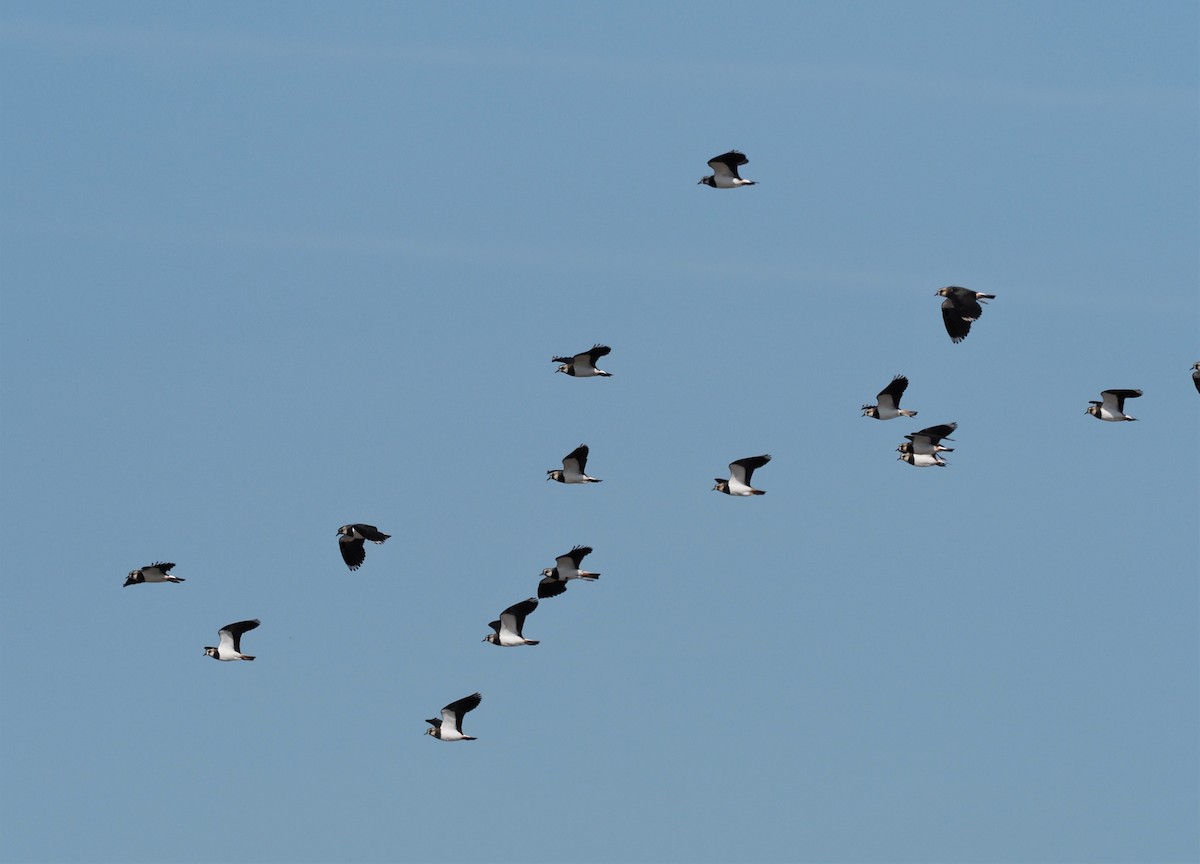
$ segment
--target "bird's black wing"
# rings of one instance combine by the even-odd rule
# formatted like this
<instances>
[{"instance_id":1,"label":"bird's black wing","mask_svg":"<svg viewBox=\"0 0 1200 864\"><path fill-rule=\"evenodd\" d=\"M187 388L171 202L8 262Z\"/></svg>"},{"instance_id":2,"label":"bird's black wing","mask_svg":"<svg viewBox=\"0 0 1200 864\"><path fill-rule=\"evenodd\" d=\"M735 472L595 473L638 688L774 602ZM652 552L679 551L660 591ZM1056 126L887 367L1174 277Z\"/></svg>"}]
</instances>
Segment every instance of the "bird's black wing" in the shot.
<instances>
[{"instance_id":1,"label":"bird's black wing","mask_svg":"<svg viewBox=\"0 0 1200 864\"><path fill-rule=\"evenodd\" d=\"M553 576L546 576L538 583L537 595L539 599L558 596L567 590L567 583L559 580Z\"/></svg>"},{"instance_id":2,"label":"bird's black wing","mask_svg":"<svg viewBox=\"0 0 1200 864\"><path fill-rule=\"evenodd\" d=\"M611 352L611 348L605 345L596 344L587 352L585 352L585 355L593 366L599 358L607 355Z\"/></svg>"},{"instance_id":3,"label":"bird's black wing","mask_svg":"<svg viewBox=\"0 0 1200 864\"><path fill-rule=\"evenodd\" d=\"M947 437L957 428L957 423L953 422L948 424L941 424L925 428L914 434L917 435L927 437L932 444L937 444L941 439L954 440ZM914 436L905 436L911 438Z\"/></svg>"},{"instance_id":4,"label":"bird's black wing","mask_svg":"<svg viewBox=\"0 0 1200 864\"><path fill-rule=\"evenodd\" d=\"M877 398L881 404L886 399L891 399L893 408L898 407L902 395L905 391L909 382L905 376L897 375L892 380L878 395Z\"/></svg>"},{"instance_id":5,"label":"bird's black wing","mask_svg":"<svg viewBox=\"0 0 1200 864\"><path fill-rule=\"evenodd\" d=\"M261 623L259 619L254 619L234 623L222 628L222 631L229 633L232 640L234 651L241 654L240 639L243 634L258 627Z\"/></svg>"},{"instance_id":6,"label":"bird's black wing","mask_svg":"<svg viewBox=\"0 0 1200 864\"><path fill-rule=\"evenodd\" d=\"M730 463L729 467L732 475L735 469L734 466L740 466L744 472L744 481L745 485L750 485L753 472L770 461L772 457L768 453L763 455L752 457L747 457Z\"/></svg>"},{"instance_id":7,"label":"bird's black wing","mask_svg":"<svg viewBox=\"0 0 1200 864\"><path fill-rule=\"evenodd\" d=\"M589 448L587 444L582 444L563 458L564 470L570 470L567 464L570 461L575 461L578 466L578 472L582 474L586 473L586 464L589 453Z\"/></svg>"},{"instance_id":8,"label":"bird's black wing","mask_svg":"<svg viewBox=\"0 0 1200 864\"><path fill-rule=\"evenodd\" d=\"M582 546L575 546L566 555L560 557L569 557L577 570L579 568L583 559L593 551L592 547Z\"/></svg>"},{"instance_id":9,"label":"bird's black wing","mask_svg":"<svg viewBox=\"0 0 1200 864\"><path fill-rule=\"evenodd\" d=\"M945 328L953 343L961 342L970 332L971 320L965 320L961 311L951 299L947 298L941 306Z\"/></svg>"},{"instance_id":10,"label":"bird's black wing","mask_svg":"<svg viewBox=\"0 0 1200 864\"><path fill-rule=\"evenodd\" d=\"M351 571L357 570L365 560L364 540L342 535L339 539L339 548L344 561Z\"/></svg>"},{"instance_id":11,"label":"bird's black wing","mask_svg":"<svg viewBox=\"0 0 1200 864\"><path fill-rule=\"evenodd\" d=\"M481 694L477 692L473 694L451 703L443 708L443 718L445 718L447 713L453 715L455 726L461 734L462 728L462 722L464 715L478 706L481 701Z\"/></svg>"}]
</instances>

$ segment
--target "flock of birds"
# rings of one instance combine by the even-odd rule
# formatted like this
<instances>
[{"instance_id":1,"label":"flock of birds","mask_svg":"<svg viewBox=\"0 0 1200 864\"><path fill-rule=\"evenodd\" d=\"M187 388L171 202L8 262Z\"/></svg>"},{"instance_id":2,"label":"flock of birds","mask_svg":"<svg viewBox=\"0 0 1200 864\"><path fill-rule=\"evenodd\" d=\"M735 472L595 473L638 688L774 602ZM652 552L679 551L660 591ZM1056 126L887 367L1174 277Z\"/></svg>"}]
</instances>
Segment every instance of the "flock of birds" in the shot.
<instances>
[{"instance_id":1,"label":"flock of birds","mask_svg":"<svg viewBox=\"0 0 1200 864\"><path fill-rule=\"evenodd\" d=\"M489 626L492 631L481 640L500 647L534 646L540 643L523 635L525 621L536 609L540 600L563 594L572 580L595 581L602 574L581 569L583 559L594 551L590 546L577 546L556 558L554 567L543 569L535 596L506 607ZM963 341L982 314L982 304L996 296L958 286L948 286L938 290L945 329L954 344ZM947 467L940 454L954 451L942 444L958 426L956 422L934 425L904 436L905 440L896 448L900 459L915 467ZM476 692L443 706L439 717L427 719L426 733L442 741L477 740L461 731L464 716L481 704L481 693ZM364 565L367 541L381 545L391 536L366 523L343 524L337 531L339 551L351 572ZM731 496L746 497L767 494L751 485L753 473L771 460L769 453L735 460L728 465L729 479L716 478L714 490ZM730 151L707 161L713 174L701 178L699 184L722 190L754 185L756 181L741 178L738 169L749 161L740 151ZM910 381L899 374L877 394L875 405L862 405L863 416L885 421L902 417L915 418L919 412L900 407L901 399ZM261 624L258 618L231 623L219 629L219 645L204 647L205 656L222 661L253 661L255 656L241 653L241 637ZM552 357L557 372L576 378L613 377L598 367L597 362L611 352L609 346L598 344L576 355ZM1090 400L1086 413L1098 419L1113 422L1137 420L1124 412L1126 400L1143 396L1139 389L1108 389L1101 392L1101 400ZM583 443L562 458L561 469L548 469L546 479L566 484L591 484L603 481L586 473L590 447ZM185 582L171 573L175 563L157 562L129 572L124 585ZM1200 393L1200 361L1191 366L1193 383Z\"/></svg>"}]
</instances>

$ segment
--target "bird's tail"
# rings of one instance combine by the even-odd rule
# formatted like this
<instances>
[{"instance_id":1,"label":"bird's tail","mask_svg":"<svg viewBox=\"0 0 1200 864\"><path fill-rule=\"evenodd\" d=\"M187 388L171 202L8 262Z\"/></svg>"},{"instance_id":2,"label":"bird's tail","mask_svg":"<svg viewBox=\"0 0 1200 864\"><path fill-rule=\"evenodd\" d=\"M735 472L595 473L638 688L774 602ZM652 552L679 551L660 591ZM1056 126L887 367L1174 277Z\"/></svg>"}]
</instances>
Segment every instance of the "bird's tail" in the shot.
<instances>
[{"instance_id":1,"label":"bird's tail","mask_svg":"<svg viewBox=\"0 0 1200 864\"><path fill-rule=\"evenodd\" d=\"M246 655L242 655L240 659L245 660L252 661L256 659L255 656Z\"/></svg>"},{"instance_id":2,"label":"bird's tail","mask_svg":"<svg viewBox=\"0 0 1200 864\"><path fill-rule=\"evenodd\" d=\"M180 583L187 580L180 577L168 576L167 581Z\"/></svg>"},{"instance_id":3,"label":"bird's tail","mask_svg":"<svg viewBox=\"0 0 1200 864\"><path fill-rule=\"evenodd\" d=\"M598 579L601 574L584 571L580 571L578 578L589 580L594 580Z\"/></svg>"},{"instance_id":4,"label":"bird's tail","mask_svg":"<svg viewBox=\"0 0 1200 864\"><path fill-rule=\"evenodd\" d=\"M976 295L978 300L985 300L996 299L996 295L980 293Z\"/></svg>"},{"instance_id":5,"label":"bird's tail","mask_svg":"<svg viewBox=\"0 0 1200 864\"><path fill-rule=\"evenodd\" d=\"M903 409L897 409L899 414L903 416L910 417L916 417L919 412L911 410Z\"/></svg>"},{"instance_id":6,"label":"bird's tail","mask_svg":"<svg viewBox=\"0 0 1200 864\"><path fill-rule=\"evenodd\" d=\"M766 492L762 490L758 490L754 489L756 490L752 490L752 494L755 495L762 495L766 494Z\"/></svg>"},{"instance_id":7,"label":"bird's tail","mask_svg":"<svg viewBox=\"0 0 1200 864\"><path fill-rule=\"evenodd\" d=\"M540 642L540 640L525 640L525 644L528 645L538 645Z\"/></svg>"}]
</instances>

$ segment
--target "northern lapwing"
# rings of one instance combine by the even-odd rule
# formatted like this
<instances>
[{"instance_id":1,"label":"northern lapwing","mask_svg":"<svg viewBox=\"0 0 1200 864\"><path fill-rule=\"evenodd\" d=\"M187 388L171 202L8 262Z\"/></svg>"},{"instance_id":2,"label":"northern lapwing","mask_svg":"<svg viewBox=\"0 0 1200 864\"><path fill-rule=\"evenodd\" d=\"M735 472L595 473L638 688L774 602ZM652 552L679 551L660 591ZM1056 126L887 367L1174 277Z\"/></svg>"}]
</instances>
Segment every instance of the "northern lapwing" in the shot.
<instances>
[{"instance_id":1,"label":"northern lapwing","mask_svg":"<svg viewBox=\"0 0 1200 864\"><path fill-rule=\"evenodd\" d=\"M363 563L365 559L365 541L369 540L377 544L383 544L391 535L381 532L374 526L359 523L341 526L338 530L339 548L344 561L351 571L357 570Z\"/></svg>"},{"instance_id":2,"label":"northern lapwing","mask_svg":"<svg viewBox=\"0 0 1200 864\"><path fill-rule=\"evenodd\" d=\"M1200 362L1198 362L1192 366L1192 380L1198 392L1200 392Z\"/></svg>"},{"instance_id":3,"label":"northern lapwing","mask_svg":"<svg viewBox=\"0 0 1200 864\"><path fill-rule=\"evenodd\" d=\"M568 582L573 579L597 580L601 573L581 570L580 566L583 559L593 551L592 547L582 546L575 546L572 550L557 557L555 567L543 569L537 591L538 597L543 599L560 595L566 591Z\"/></svg>"},{"instance_id":4,"label":"northern lapwing","mask_svg":"<svg viewBox=\"0 0 1200 864\"><path fill-rule=\"evenodd\" d=\"M922 454L913 452L913 445L909 442L904 442L897 448L901 454L898 459L916 467L946 467L947 463L936 454Z\"/></svg>"},{"instance_id":5,"label":"northern lapwing","mask_svg":"<svg viewBox=\"0 0 1200 864\"><path fill-rule=\"evenodd\" d=\"M175 565L174 563L156 562L150 565L130 571L123 585L124 588L134 584L151 583L161 583L165 582L180 583L187 580L173 575L169 572Z\"/></svg>"},{"instance_id":6,"label":"northern lapwing","mask_svg":"<svg viewBox=\"0 0 1200 864\"><path fill-rule=\"evenodd\" d=\"M764 495L765 491L752 488L750 485L753 472L770 461L772 457L768 454L758 456L748 457L729 463L730 476L728 480L715 478L714 490L728 495L739 496Z\"/></svg>"},{"instance_id":7,"label":"northern lapwing","mask_svg":"<svg viewBox=\"0 0 1200 864\"><path fill-rule=\"evenodd\" d=\"M894 419L899 416L916 417L918 412L899 408L900 400L909 383L908 378L902 375L896 375L884 389L877 394L877 405L862 405L863 416L884 420Z\"/></svg>"},{"instance_id":8,"label":"northern lapwing","mask_svg":"<svg viewBox=\"0 0 1200 864\"><path fill-rule=\"evenodd\" d=\"M523 645L538 645L540 640L531 640L523 637L523 627L526 617L535 610L538 604L538 599L532 597L506 608L500 615L499 619L488 624L495 632L486 635L482 641L505 647L511 647Z\"/></svg>"},{"instance_id":9,"label":"northern lapwing","mask_svg":"<svg viewBox=\"0 0 1200 864\"><path fill-rule=\"evenodd\" d=\"M582 444L562 459L563 468L547 470L547 480L554 480L561 483L574 484L603 482L598 478L594 478L586 475L586 464L589 454L589 449L586 444Z\"/></svg>"},{"instance_id":10,"label":"northern lapwing","mask_svg":"<svg viewBox=\"0 0 1200 864\"><path fill-rule=\"evenodd\" d=\"M481 701L481 694L477 692L449 704L441 710L441 718L432 718L425 721L433 726L424 732L442 741L477 740L473 737L464 735L462 731L462 722L464 715L477 707Z\"/></svg>"},{"instance_id":11,"label":"northern lapwing","mask_svg":"<svg viewBox=\"0 0 1200 864\"><path fill-rule=\"evenodd\" d=\"M742 186L755 185L755 181L743 179L738 172L738 167L748 164L748 159L743 153L733 150L710 159L707 164L714 173L701 179L697 184L722 189L736 188Z\"/></svg>"},{"instance_id":12,"label":"northern lapwing","mask_svg":"<svg viewBox=\"0 0 1200 864\"><path fill-rule=\"evenodd\" d=\"M904 437L909 441L900 445L897 449L902 453L910 451L919 455L933 455L940 452L953 452L953 448L945 447L940 444L940 440L953 440L947 437L957 428L957 422L928 427Z\"/></svg>"},{"instance_id":13,"label":"northern lapwing","mask_svg":"<svg viewBox=\"0 0 1200 864\"><path fill-rule=\"evenodd\" d=\"M995 299L995 295L988 294L957 286L948 286L938 290L935 295L945 297L941 307L945 327L953 343L960 343L968 334L972 323L982 315L981 301Z\"/></svg>"},{"instance_id":14,"label":"northern lapwing","mask_svg":"<svg viewBox=\"0 0 1200 864\"><path fill-rule=\"evenodd\" d=\"M1124 404L1126 399L1141 397L1144 391L1137 389L1110 389L1101 392L1102 401L1090 400L1089 406L1085 412L1101 420L1114 422L1125 421L1134 421L1138 419L1124 414Z\"/></svg>"},{"instance_id":15,"label":"northern lapwing","mask_svg":"<svg viewBox=\"0 0 1200 864\"><path fill-rule=\"evenodd\" d=\"M571 357L553 357L552 362L563 364L554 371L573 377L611 377L611 373L598 369L595 364L599 358L607 355L611 352L611 348L605 345L596 344L588 351L577 354Z\"/></svg>"},{"instance_id":16,"label":"northern lapwing","mask_svg":"<svg viewBox=\"0 0 1200 864\"><path fill-rule=\"evenodd\" d=\"M205 655L217 660L224 661L244 660L251 661L255 660L255 656L242 654L240 648L240 639L243 634L260 626L260 620L256 619L234 623L227 625L219 630L219 647L205 647Z\"/></svg>"}]
</instances>

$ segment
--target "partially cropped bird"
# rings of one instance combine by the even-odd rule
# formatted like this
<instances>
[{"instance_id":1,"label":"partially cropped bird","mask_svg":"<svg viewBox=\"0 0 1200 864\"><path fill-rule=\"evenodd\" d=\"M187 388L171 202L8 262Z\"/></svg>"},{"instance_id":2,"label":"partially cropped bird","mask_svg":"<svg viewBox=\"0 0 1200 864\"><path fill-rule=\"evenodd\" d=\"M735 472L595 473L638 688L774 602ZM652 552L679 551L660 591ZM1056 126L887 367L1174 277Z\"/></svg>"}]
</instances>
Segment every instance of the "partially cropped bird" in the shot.
<instances>
[{"instance_id":1,"label":"partially cropped bird","mask_svg":"<svg viewBox=\"0 0 1200 864\"><path fill-rule=\"evenodd\" d=\"M205 655L221 661L229 661L242 660L251 661L256 660L255 656L242 654L240 648L240 639L243 634L260 626L260 620L256 619L232 623L219 630L219 645L215 647L205 647Z\"/></svg>"},{"instance_id":2,"label":"partially cropped bird","mask_svg":"<svg viewBox=\"0 0 1200 864\"><path fill-rule=\"evenodd\" d=\"M596 344L588 351L579 353L569 357L553 357L551 361L562 364L555 371L560 372L572 377L611 377L611 373L598 369L595 364L599 358L607 355L612 351L608 346Z\"/></svg>"},{"instance_id":3,"label":"partially cropped bird","mask_svg":"<svg viewBox=\"0 0 1200 864\"><path fill-rule=\"evenodd\" d=\"M539 640L526 639L523 635L523 627L526 617L534 611L538 604L538 600L532 597L506 608L501 614L499 619L488 623L494 632L486 635L482 641L489 642L498 646L508 647L539 644Z\"/></svg>"},{"instance_id":4,"label":"partially cropped bird","mask_svg":"<svg viewBox=\"0 0 1200 864\"><path fill-rule=\"evenodd\" d=\"M130 571L124 583L123 588L134 584L151 583L162 583L166 582L179 583L187 580L173 575L169 572L175 565L174 563L156 562L150 565Z\"/></svg>"},{"instance_id":5,"label":"partially cropped bird","mask_svg":"<svg viewBox=\"0 0 1200 864\"><path fill-rule=\"evenodd\" d=\"M907 377L898 374L884 389L877 394L877 405L862 405L863 416L884 420L893 419L900 416L915 417L918 412L899 408L900 400L909 383Z\"/></svg>"},{"instance_id":6,"label":"partially cropped bird","mask_svg":"<svg viewBox=\"0 0 1200 864\"><path fill-rule=\"evenodd\" d=\"M573 484L602 482L601 479L591 477L586 474L586 465L590 450L586 444L582 444L562 459L563 468L547 470L547 480L554 480L561 483Z\"/></svg>"},{"instance_id":7,"label":"partially cropped bird","mask_svg":"<svg viewBox=\"0 0 1200 864\"><path fill-rule=\"evenodd\" d=\"M365 560L365 548L364 541L369 540L377 544L381 544L392 536L381 532L375 526L359 523L341 526L338 530L339 548L344 561L351 571L357 570Z\"/></svg>"},{"instance_id":8,"label":"partially cropped bird","mask_svg":"<svg viewBox=\"0 0 1200 864\"><path fill-rule=\"evenodd\" d=\"M477 692L471 695L450 703L441 710L441 717L426 720L432 727L424 732L442 741L477 740L473 737L464 735L462 731L462 722L465 714L476 708L481 703L481 694Z\"/></svg>"},{"instance_id":9,"label":"partially cropped bird","mask_svg":"<svg viewBox=\"0 0 1200 864\"><path fill-rule=\"evenodd\" d=\"M538 597L543 599L560 595L566 591L568 582L573 579L596 580L601 574L580 569L582 560L593 551L592 547L584 546L575 546L568 552L557 557L555 567L543 569L537 591Z\"/></svg>"},{"instance_id":10,"label":"partially cropped bird","mask_svg":"<svg viewBox=\"0 0 1200 864\"><path fill-rule=\"evenodd\" d=\"M941 306L945 327L953 343L961 342L968 334L972 323L982 315L981 301L995 299L995 295L988 294L957 286L948 286L938 290L935 295L945 297Z\"/></svg>"},{"instance_id":11,"label":"partially cropped bird","mask_svg":"<svg viewBox=\"0 0 1200 864\"><path fill-rule=\"evenodd\" d=\"M770 461L772 457L768 454L743 458L730 463L728 467L730 471L730 478L726 480L717 477L713 489L728 495L739 496L764 495L765 491L752 488L750 484L753 472Z\"/></svg>"},{"instance_id":12,"label":"partially cropped bird","mask_svg":"<svg viewBox=\"0 0 1200 864\"><path fill-rule=\"evenodd\" d=\"M725 189L754 185L756 181L748 180L741 178L737 170L739 166L748 164L748 159L743 153L734 150L712 158L707 163L714 173L701 179L698 184L707 185L714 188Z\"/></svg>"},{"instance_id":13,"label":"partially cropped bird","mask_svg":"<svg viewBox=\"0 0 1200 864\"><path fill-rule=\"evenodd\" d=\"M1133 421L1137 419L1124 413L1124 404L1126 399L1135 398L1142 396L1142 391L1138 389L1110 389L1101 392L1102 401L1090 400L1089 405L1085 412L1101 420L1114 422L1125 421Z\"/></svg>"},{"instance_id":14,"label":"partially cropped bird","mask_svg":"<svg viewBox=\"0 0 1200 864\"><path fill-rule=\"evenodd\" d=\"M1200 362L1198 362L1192 366L1192 380L1198 392L1200 392Z\"/></svg>"}]
</instances>

